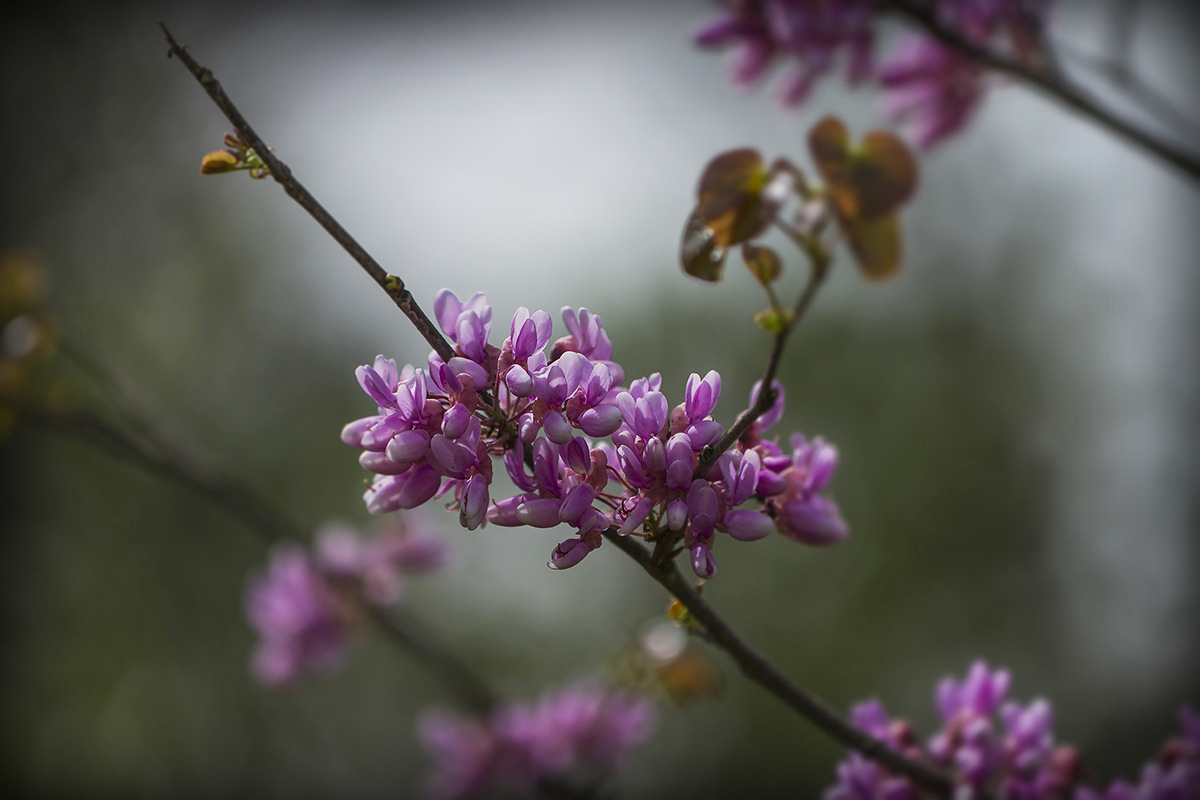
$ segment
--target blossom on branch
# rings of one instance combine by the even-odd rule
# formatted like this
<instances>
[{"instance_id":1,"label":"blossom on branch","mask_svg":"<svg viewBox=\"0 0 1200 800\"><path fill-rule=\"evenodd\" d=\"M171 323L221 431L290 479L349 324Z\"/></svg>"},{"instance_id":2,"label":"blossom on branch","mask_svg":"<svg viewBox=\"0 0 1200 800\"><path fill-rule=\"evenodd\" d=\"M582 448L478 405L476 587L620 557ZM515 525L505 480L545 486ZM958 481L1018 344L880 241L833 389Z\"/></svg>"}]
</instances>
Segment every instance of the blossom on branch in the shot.
<instances>
[{"instance_id":1,"label":"blossom on branch","mask_svg":"<svg viewBox=\"0 0 1200 800\"><path fill-rule=\"evenodd\" d=\"M481 293L464 302L444 289L435 302L437 320L457 346L448 362L431 353L427 371L379 357L356 370L360 385L377 406L377 413L346 425L342 441L363 450L359 463L377 475L364 498L369 511L381 514L448 496L463 526L472 530L487 522L503 527L572 528L574 534L553 548L548 564L555 569L572 568L601 545L606 531L673 540L689 552L695 574L708 579L717 572L713 550L720 535L742 540L758 540L777 530L795 541L820 545L839 541L848 533L835 505L823 495L836 466L836 449L822 441L794 437L790 457L761 435L782 413L783 389L776 383L777 403L731 448L698 474L704 449L721 438L725 428L712 417L723 387L716 370L687 379L682 404L670 405L657 373L622 386L625 370L612 359L612 345L597 315L586 309L562 309L567 335L552 343L552 320L544 310L517 309L500 348L487 343L493 311ZM499 459L518 492L511 497L490 500L495 458Z\"/></svg>"}]
</instances>

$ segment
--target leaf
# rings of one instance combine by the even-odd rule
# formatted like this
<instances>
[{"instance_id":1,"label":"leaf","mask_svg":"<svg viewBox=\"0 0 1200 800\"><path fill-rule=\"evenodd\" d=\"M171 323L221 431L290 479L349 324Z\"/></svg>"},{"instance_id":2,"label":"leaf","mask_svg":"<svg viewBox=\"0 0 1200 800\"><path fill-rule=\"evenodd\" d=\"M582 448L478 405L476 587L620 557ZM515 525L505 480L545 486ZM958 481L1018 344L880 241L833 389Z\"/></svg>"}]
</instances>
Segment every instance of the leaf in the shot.
<instances>
[{"instance_id":1,"label":"leaf","mask_svg":"<svg viewBox=\"0 0 1200 800\"><path fill-rule=\"evenodd\" d=\"M681 240L680 251L680 259L684 272L691 276L709 282L718 283L722 277L727 250L717 243L715 235L696 208L688 218Z\"/></svg>"},{"instance_id":2,"label":"leaf","mask_svg":"<svg viewBox=\"0 0 1200 800\"><path fill-rule=\"evenodd\" d=\"M762 232L769 225L782 202L777 191L766 197L763 192L771 177L764 167L761 155L754 149L738 149L721 154L710 161L701 177L698 189L698 212L711 229L717 243L724 248L746 241Z\"/></svg>"},{"instance_id":3,"label":"leaf","mask_svg":"<svg viewBox=\"0 0 1200 800\"><path fill-rule=\"evenodd\" d=\"M844 232L862 271L870 280L881 280L889 278L897 273L901 264L902 249L900 224L897 215L893 214L882 218L851 220L842 222Z\"/></svg>"},{"instance_id":4,"label":"leaf","mask_svg":"<svg viewBox=\"0 0 1200 800\"><path fill-rule=\"evenodd\" d=\"M880 130L869 132L857 148L851 146L847 129L840 119L828 116L816 124L809 134L809 148L818 170L828 185L835 215L864 274L873 281L891 277L900 267L902 246L898 211L912 196L916 188L918 176L917 164L907 145L892 133Z\"/></svg>"},{"instance_id":5,"label":"leaf","mask_svg":"<svg viewBox=\"0 0 1200 800\"><path fill-rule=\"evenodd\" d=\"M854 158L853 179L859 202L859 216L865 219L880 217L894 213L913 196L917 183L917 167L915 159L906 144L897 136L887 131L877 130L867 134Z\"/></svg>"},{"instance_id":6,"label":"leaf","mask_svg":"<svg viewBox=\"0 0 1200 800\"><path fill-rule=\"evenodd\" d=\"M742 246L742 256L746 266L757 282L761 285L766 286L780 278L784 266L781 259L773 249L763 246L755 246L747 243Z\"/></svg>"},{"instance_id":7,"label":"leaf","mask_svg":"<svg viewBox=\"0 0 1200 800\"><path fill-rule=\"evenodd\" d=\"M809 133L809 147L817 168L830 186L838 212L846 217L875 218L895 212L913 196L917 182L917 165L912 153L902 140L890 132L879 130L868 133L858 148L852 147L844 124L837 117L825 117Z\"/></svg>"}]
</instances>

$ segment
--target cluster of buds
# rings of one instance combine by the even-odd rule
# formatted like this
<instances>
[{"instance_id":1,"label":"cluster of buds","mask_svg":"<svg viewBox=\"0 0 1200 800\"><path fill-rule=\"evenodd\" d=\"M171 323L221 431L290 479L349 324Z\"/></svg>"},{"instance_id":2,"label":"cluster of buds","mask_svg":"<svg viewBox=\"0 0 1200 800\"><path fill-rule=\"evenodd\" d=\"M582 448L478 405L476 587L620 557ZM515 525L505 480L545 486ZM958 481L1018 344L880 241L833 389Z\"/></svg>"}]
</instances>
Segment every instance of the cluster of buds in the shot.
<instances>
[{"instance_id":1,"label":"cluster of buds","mask_svg":"<svg viewBox=\"0 0 1200 800\"><path fill-rule=\"evenodd\" d=\"M474 529L485 522L508 527L552 528L565 523L575 535L554 547L548 565L557 569L572 567L601 545L604 531L683 543L698 577L709 578L717 571L712 551L719 536L752 541L777 531L797 541L817 545L834 543L848 534L837 508L823 493L837 465L836 449L822 440L793 436L791 453L762 435L782 414L783 390L775 384L775 405L730 449L701 469L703 451L721 437L725 429L711 417L721 392L721 377L714 371L688 378L682 404L671 407L657 373L623 386L624 371L612 358L612 345L597 315L587 310L562 309L567 335L551 344L552 322L547 312L517 309L501 347L488 345L493 311L481 293L462 301L447 289L435 301L435 317L456 348L448 362L431 353L427 369L402 368L382 356L357 369L358 382L377 405L377 413L346 425L342 441L361 449L360 464L377 475L363 498L373 514L420 506L436 497L446 497L465 528ZM500 460L519 493L494 501L490 497L495 459Z\"/></svg>"}]
</instances>

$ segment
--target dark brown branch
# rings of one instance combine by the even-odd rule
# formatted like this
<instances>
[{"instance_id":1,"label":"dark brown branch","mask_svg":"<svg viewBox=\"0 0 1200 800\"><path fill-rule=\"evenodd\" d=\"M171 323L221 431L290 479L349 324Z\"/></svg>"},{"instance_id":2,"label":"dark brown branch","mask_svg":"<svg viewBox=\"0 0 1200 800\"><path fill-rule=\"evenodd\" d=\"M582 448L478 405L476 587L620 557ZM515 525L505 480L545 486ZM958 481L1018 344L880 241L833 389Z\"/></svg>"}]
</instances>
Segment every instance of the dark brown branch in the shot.
<instances>
[{"instance_id":1,"label":"dark brown branch","mask_svg":"<svg viewBox=\"0 0 1200 800\"><path fill-rule=\"evenodd\" d=\"M928 766L904 757L879 740L852 726L821 701L798 687L782 674L765 658L740 638L683 577L672 562L658 563L651 552L632 537L619 535L611 528L603 534L608 540L638 563L645 571L685 606L693 618L703 627L710 641L730 655L745 675L836 740L940 797L951 798L953 790L952 782L945 776Z\"/></svg>"},{"instance_id":2,"label":"dark brown branch","mask_svg":"<svg viewBox=\"0 0 1200 800\"><path fill-rule=\"evenodd\" d=\"M388 295L442 359L447 362L454 354L453 350L412 296L400 278L387 272L344 228L293 175L289 167L277 157L268 145L255 131L227 95L211 71L196 61L184 48L179 45L165 26L159 23L170 47L169 56L175 56L196 79L226 118L235 128L238 134L267 167L271 175L287 194L309 213Z\"/></svg>"},{"instance_id":3,"label":"dark brown branch","mask_svg":"<svg viewBox=\"0 0 1200 800\"><path fill-rule=\"evenodd\" d=\"M175 448L166 449L162 441L146 428L140 437L99 415L80 410L54 410L24 403L17 408L21 419L35 423L53 431L70 433L99 446L156 477L162 477L197 492L240 520L269 545L285 541L305 542L304 529L268 501L232 479L199 467ZM367 606L368 616L386 638L413 653L475 714L486 715L496 706L495 696L470 669L442 646L408 614L399 615Z\"/></svg>"},{"instance_id":4,"label":"dark brown branch","mask_svg":"<svg viewBox=\"0 0 1200 800\"><path fill-rule=\"evenodd\" d=\"M986 67L1014 78L1037 89L1118 136L1174 167L1193 179L1200 179L1200 155L1186 151L1158 137L1105 107L1081 87L1075 84L1049 58L1040 66L1026 65L973 42L940 22L926 6L907 0L889 0L888 6L942 43L959 51Z\"/></svg>"}]
</instances>

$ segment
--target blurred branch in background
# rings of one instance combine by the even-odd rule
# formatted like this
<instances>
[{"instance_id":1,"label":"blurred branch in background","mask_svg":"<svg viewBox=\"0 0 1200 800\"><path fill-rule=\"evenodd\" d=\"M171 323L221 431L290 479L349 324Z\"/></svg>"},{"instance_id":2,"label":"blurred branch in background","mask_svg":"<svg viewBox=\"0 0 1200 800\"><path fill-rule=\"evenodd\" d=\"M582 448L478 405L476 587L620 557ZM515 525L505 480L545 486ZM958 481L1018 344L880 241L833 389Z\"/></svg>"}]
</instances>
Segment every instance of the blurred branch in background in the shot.
<instances>
[{"instance_id":1,"label":"blurred branch in background","mask_svg":"<svg viewBox=\"0 0 1200 800\"><path fill-rule=\"evenodd\" d=\"M1165 162L1194 180L1200 180L1200 156L1167 141L1108 107L1073 80L1059 65L1052 44L1045 35L1039 37L1039 62L1032 64L1015 59L973 41L955 29L941 22L929 5L909 0L888 0L889 7L936 39L968 56L980 64L1035 88L1107 130ZM1128 87L1131 96L1150 103L1161 110L1166 102L1136 78L1127 66L1132 34L1132 17L1138 2L1122 3L1123 12L1114 23L1114 29L1123 31L1118 40L1119 52L1113 55L1112 64L1120 65L1110 72L1118 84ZM1169 114L1177 120L1181 115L1173 111Z\"/></svg>"},{"instance_id":2,"label":"blurred branch in background","mask_svg":"<svg viewBox=\"0 0 1200 800\"><path fill-rule=\"evenodd\" d=\"M270 545L288 541L307 544L302 528L264 498L236 480L215 470L202 467L178 446L169 445L143 421L138 425L136 434L102 415L79 409L59 408L24 400L13 405L20 419L33 423L49 431L80 438L144 470L154 477L170 480L197 492L245 523L250 531ZM411 653L445 684L465 706L480 715L487 715L497 704L495 695L472 670L432 636L410 613L395 614L362 602L366 615L386 638Z\"/></svg>"}]
</instances>

